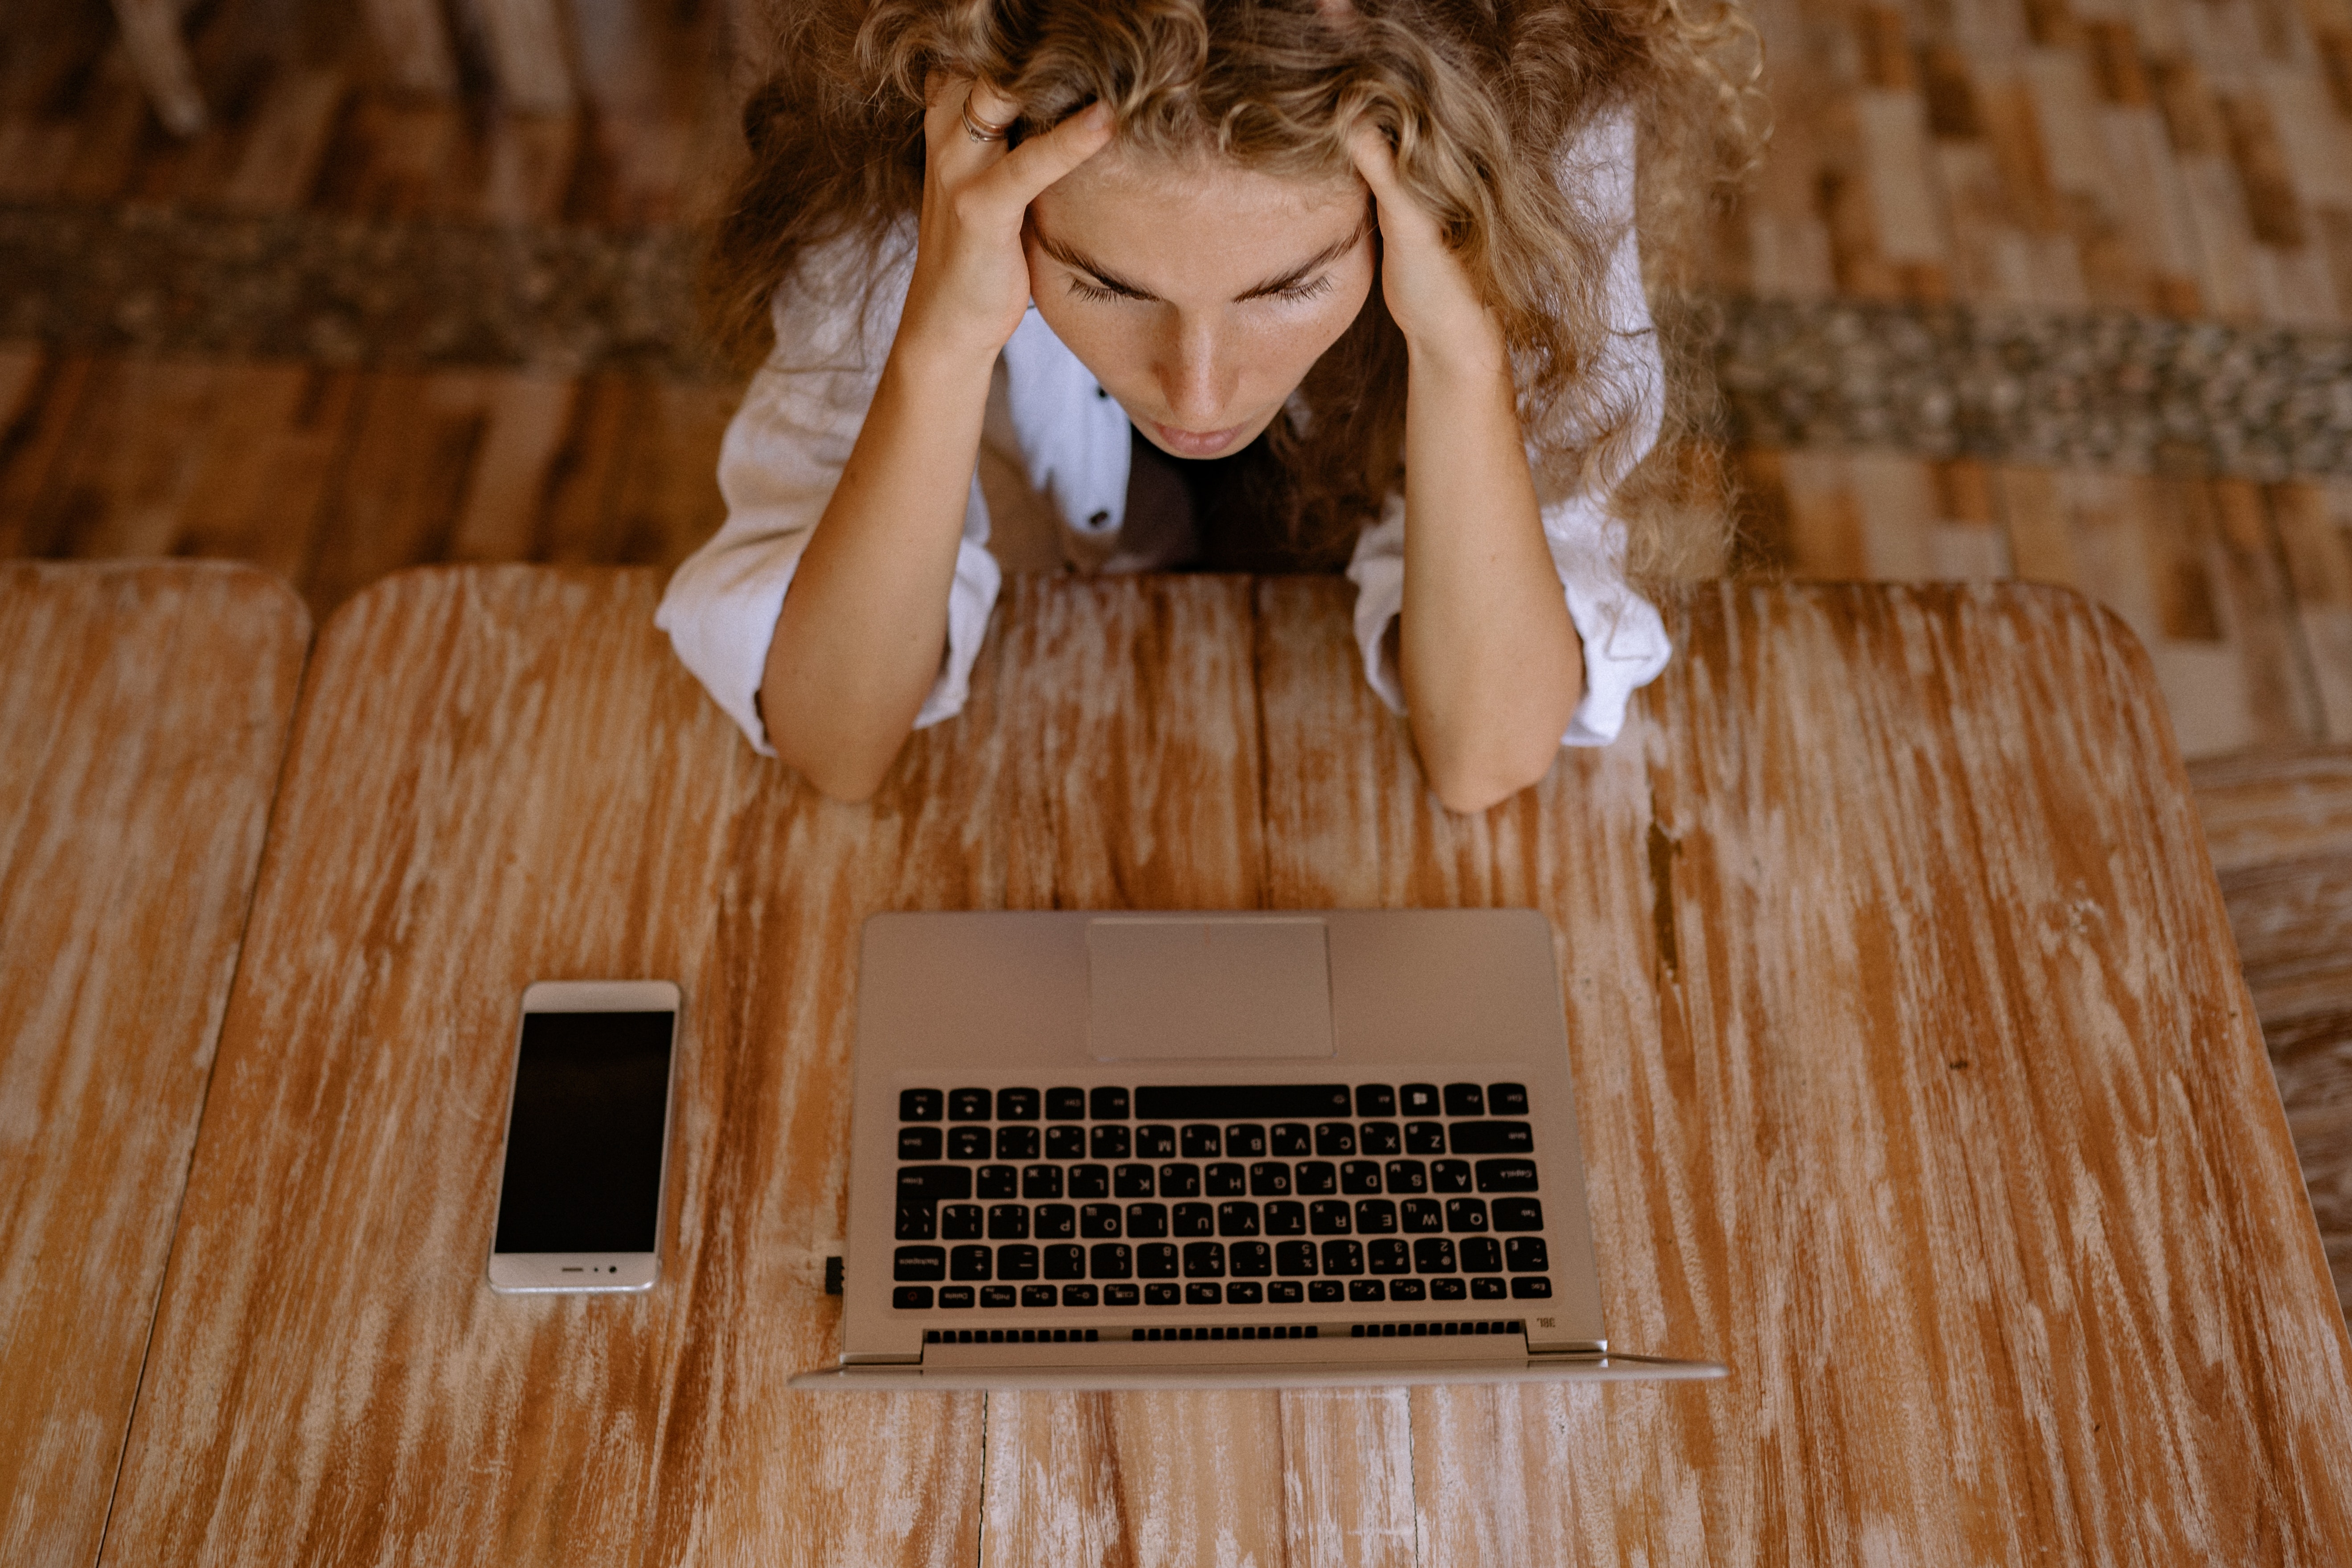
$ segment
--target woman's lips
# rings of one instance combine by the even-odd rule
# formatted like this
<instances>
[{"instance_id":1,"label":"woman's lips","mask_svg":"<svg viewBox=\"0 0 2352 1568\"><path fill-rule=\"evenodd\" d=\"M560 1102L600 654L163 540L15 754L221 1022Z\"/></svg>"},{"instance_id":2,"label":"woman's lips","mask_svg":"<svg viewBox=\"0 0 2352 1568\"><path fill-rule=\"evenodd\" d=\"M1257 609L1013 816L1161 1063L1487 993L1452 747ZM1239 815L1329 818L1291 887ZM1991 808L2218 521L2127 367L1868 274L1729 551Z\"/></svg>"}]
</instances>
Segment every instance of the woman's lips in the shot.
<instances>
[{"instance_id":1,"label":"woman's lips","mask_svg":"<svg viewBox=\"0 0 2352 1568\"><path fill-rule=\"evenodd\" d=\"M1188 458L1207 458L1216 456L1234 442L1246 426L1238 426L1217 431L1202 433L1181 429L1153 421L1153 430L1161 444L1172 452Z\"/></svg>"}]
</instances>

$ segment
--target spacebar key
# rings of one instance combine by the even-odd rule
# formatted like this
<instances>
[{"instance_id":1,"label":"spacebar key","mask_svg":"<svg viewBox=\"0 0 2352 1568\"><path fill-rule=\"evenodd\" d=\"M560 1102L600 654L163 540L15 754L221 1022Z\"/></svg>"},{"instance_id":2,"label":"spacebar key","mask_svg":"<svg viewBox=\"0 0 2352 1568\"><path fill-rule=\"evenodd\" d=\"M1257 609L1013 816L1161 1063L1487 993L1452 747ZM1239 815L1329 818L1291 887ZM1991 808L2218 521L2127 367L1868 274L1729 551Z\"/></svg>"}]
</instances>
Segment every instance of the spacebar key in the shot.
<instances>
[{"instance_id":1,"label":"spacebar key","mask_svg":"<svg viewBox=\"0 0 2352 1568\"><path fill-rule=\"evenodd\" d=\"M897 1193L898 1201L917 1203L967 1200L971 1196L972 1176L970 1167L946 1164L900 1166L897 1173Z\"/></svg>"}]
</instances>

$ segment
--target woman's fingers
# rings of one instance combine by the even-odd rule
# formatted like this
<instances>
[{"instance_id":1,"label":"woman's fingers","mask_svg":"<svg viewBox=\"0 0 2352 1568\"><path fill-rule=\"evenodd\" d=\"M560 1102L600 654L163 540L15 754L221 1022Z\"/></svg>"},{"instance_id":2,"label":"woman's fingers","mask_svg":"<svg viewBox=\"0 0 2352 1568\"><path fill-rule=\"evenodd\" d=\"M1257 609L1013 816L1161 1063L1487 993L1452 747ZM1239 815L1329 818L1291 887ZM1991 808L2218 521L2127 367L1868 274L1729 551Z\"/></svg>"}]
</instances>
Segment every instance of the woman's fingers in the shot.
<instances>
[{"instance_id":1,"label":"woman's fingers","mask_svg":"<svg viewBox=\"0 0 2352 1568\"><path fill-rule=\"evenodd\" d=\"M1051 131L1025 142L1009 154L992 176L1004 184L1008 192L1024 209L1038 195L1086 162L1111 141L1112 115L1107 106L1097 102L1066 120Z\"/></svg>"},{"instance_id":2,"label":"woman's fingers","mask_svg":"<svg viewBox=\"0 0 2352 1568\"><path fill-rule=\"evenodd\" d=\"M963 107L971 122L984 132L993 129L1009 131L1018 115L1018 105L985 82L974 80L970 86L968 98Z\"/></svg>"},{"instance_id":3,"label":"woman's fingers","mask_svg":"<svg viewBox=\"0 0 2352 1568\"><path fill-rule=\"evenodd\" d=\"M1391 240L1415 241L1434 237L1439 228L1434 219L1404 185L1396 167L1394 152L1384 133L1369 122L1361 122L1349 133L1349 150L1359 174L1371 189L1378 205L1378 216L1383 236Z\"/></svg>"}]
</instances>

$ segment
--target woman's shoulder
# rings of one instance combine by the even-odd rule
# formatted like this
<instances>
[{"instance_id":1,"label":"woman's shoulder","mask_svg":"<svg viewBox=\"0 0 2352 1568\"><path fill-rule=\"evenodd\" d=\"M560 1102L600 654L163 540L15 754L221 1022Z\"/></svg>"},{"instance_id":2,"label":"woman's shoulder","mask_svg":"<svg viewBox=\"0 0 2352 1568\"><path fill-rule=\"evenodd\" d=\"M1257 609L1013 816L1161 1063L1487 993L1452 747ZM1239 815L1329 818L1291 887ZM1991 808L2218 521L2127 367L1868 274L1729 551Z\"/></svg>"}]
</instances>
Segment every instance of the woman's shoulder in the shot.
<instances>
[{"instance_id":1,"label":"woman's shoulder","mask_svg":"<svg viewBox=\"0 0 2352 1568\"><path fill-rule=\"evenodd\" d=\"M777 355L800 360L812 351L828 359L844 353L863 360L877 346L886 349L896 329L915 260L915 223L908 216L877 230L852 230L806 247L777 286L771 303Z\"/></svg>"}]
</instances>

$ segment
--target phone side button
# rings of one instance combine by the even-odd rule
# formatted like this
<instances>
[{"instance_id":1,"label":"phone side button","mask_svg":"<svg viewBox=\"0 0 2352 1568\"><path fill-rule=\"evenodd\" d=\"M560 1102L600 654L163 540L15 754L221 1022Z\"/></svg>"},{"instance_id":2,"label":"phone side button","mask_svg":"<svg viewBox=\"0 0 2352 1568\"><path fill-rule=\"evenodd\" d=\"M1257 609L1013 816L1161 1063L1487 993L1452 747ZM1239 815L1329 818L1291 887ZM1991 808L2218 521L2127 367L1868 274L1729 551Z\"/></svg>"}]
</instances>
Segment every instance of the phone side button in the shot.
<instances>
[{"instance_id":1,"label":"phone side button","mask_svg":"<svg viewBox=\"0 0 2352 1568\"><path fill-rule=\"evenodd\" d=\"M946 1257L944 1247L912 1246L897 1247L894 1257L894 1280L900 1282L935 1282L944 1279L946 1273Z\"/></svg>"}]
</instances>

